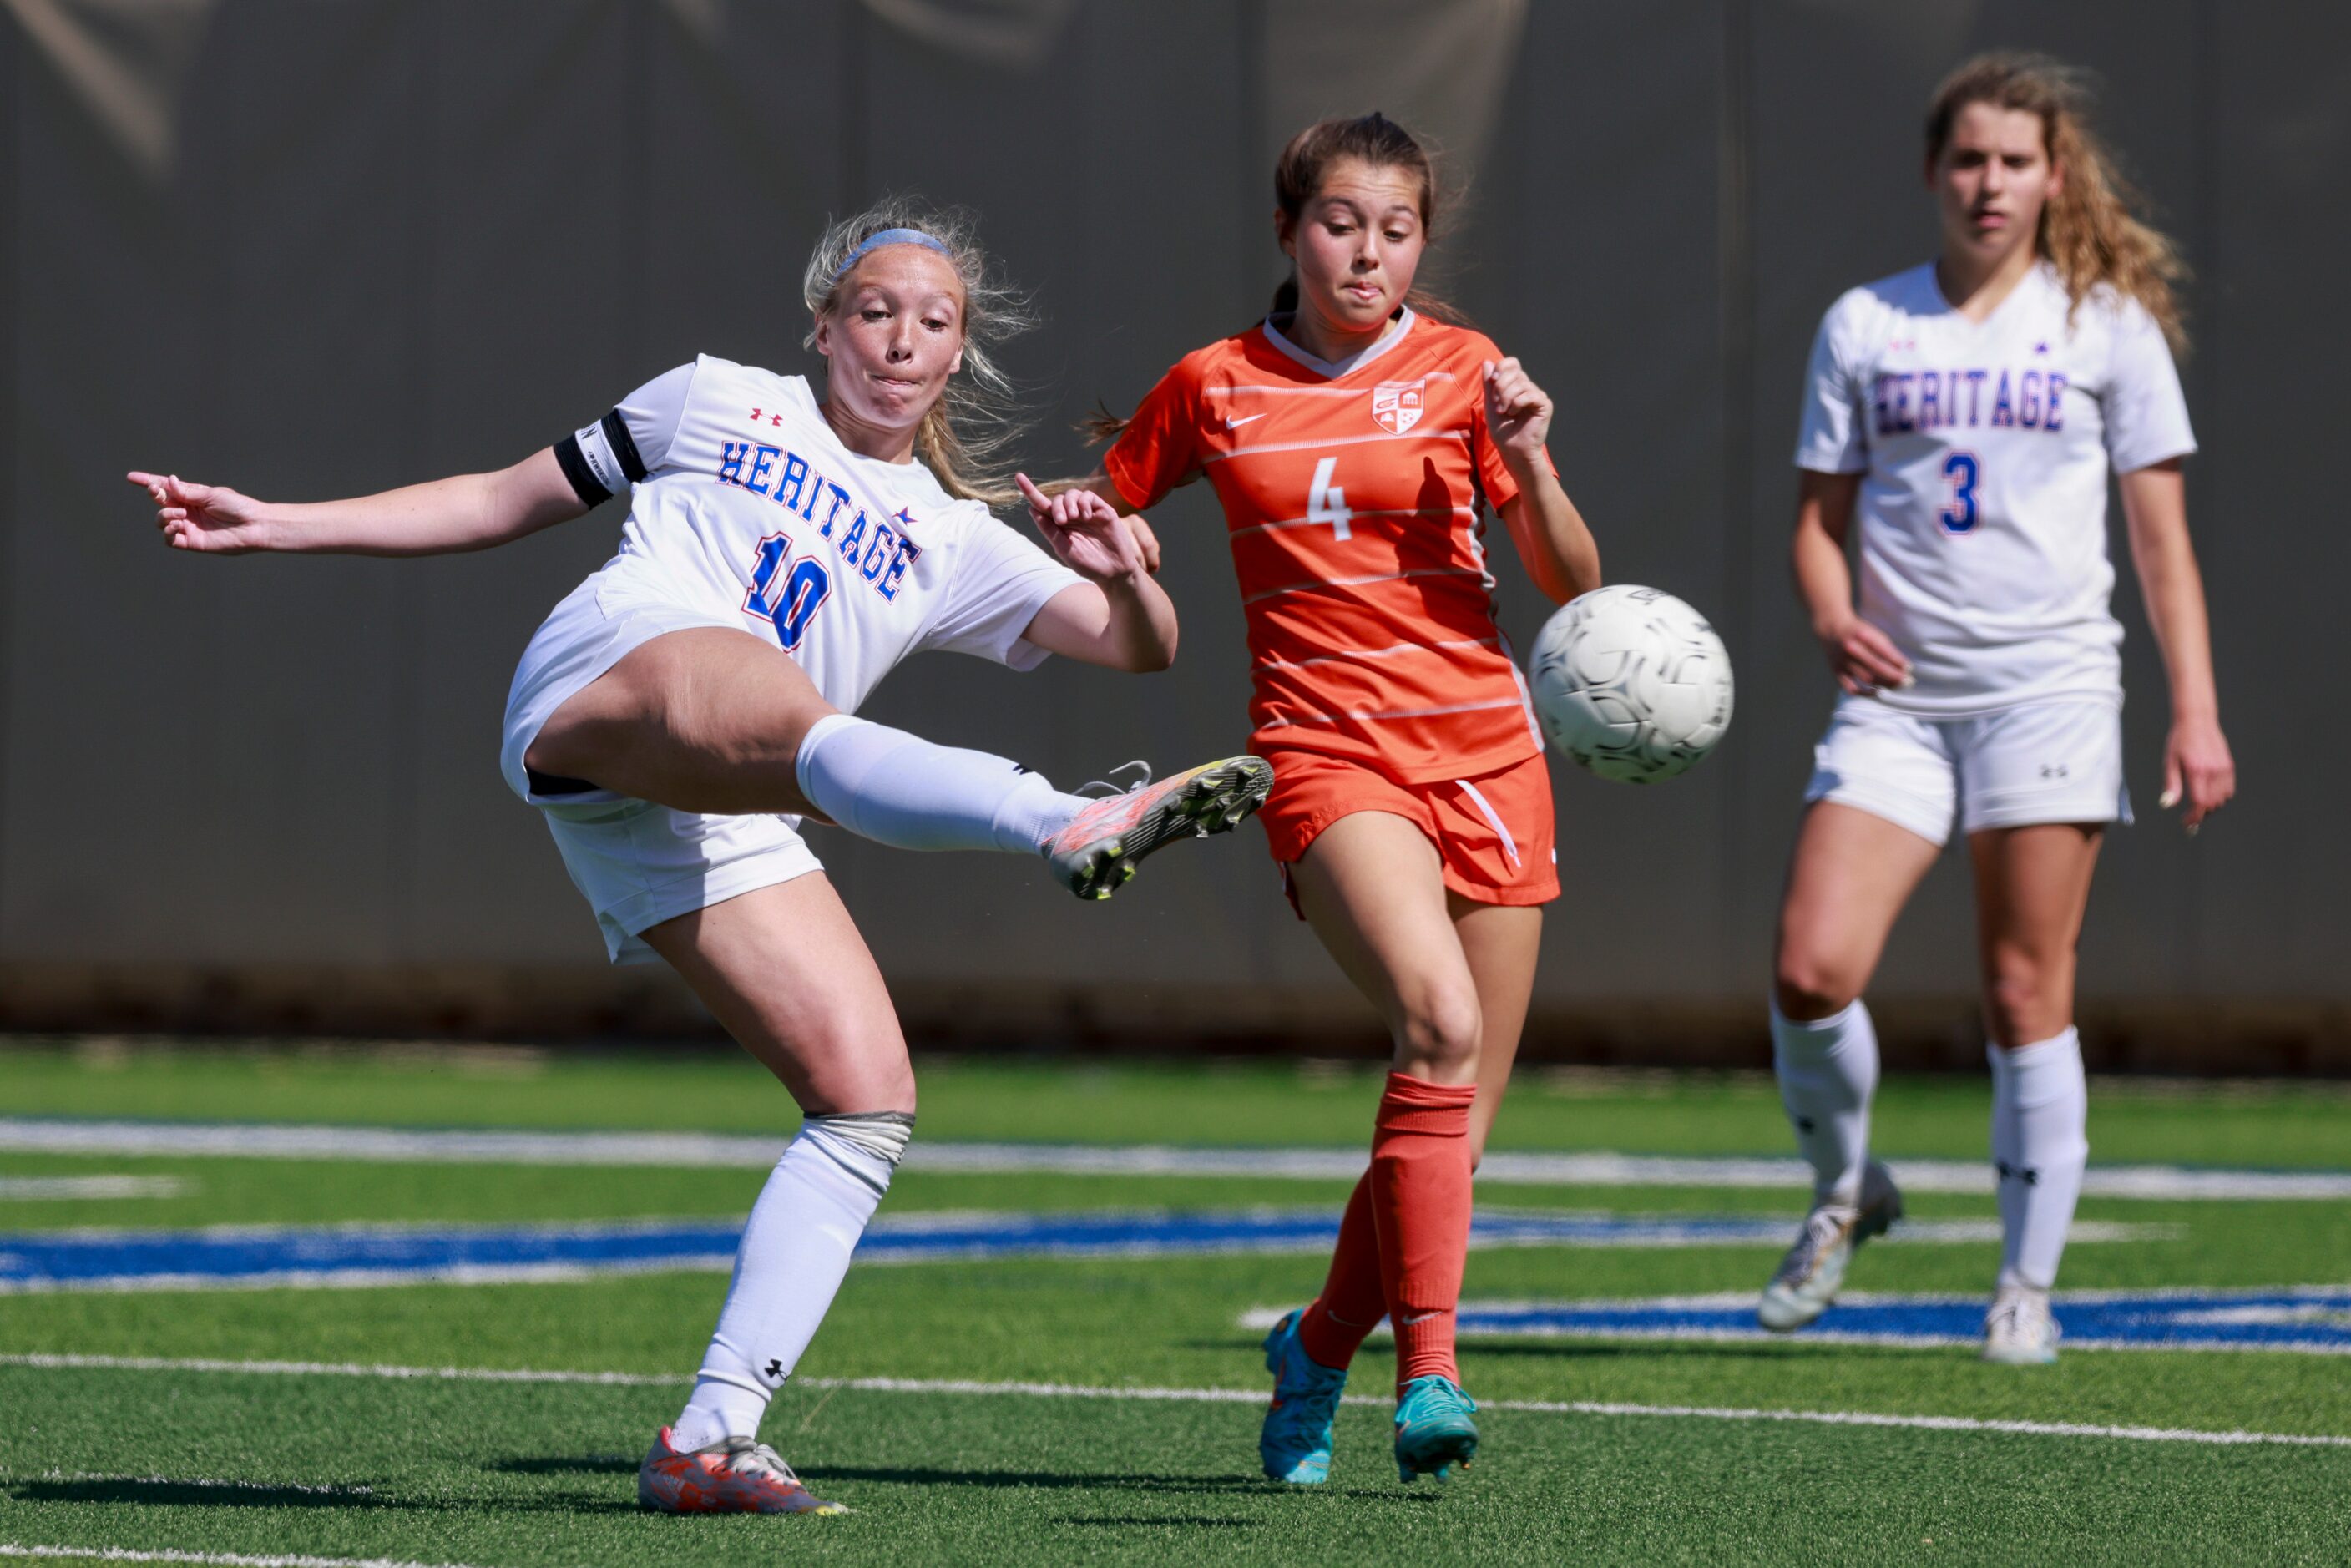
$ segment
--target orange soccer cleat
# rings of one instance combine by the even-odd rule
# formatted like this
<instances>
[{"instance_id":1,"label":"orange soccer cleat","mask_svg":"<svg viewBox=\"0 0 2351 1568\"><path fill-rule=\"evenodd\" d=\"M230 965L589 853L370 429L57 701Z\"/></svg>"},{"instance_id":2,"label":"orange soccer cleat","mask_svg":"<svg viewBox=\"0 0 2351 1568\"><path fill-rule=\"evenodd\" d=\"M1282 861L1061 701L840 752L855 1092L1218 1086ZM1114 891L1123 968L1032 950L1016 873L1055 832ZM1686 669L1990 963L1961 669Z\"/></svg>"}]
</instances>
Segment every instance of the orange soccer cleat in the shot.
<instances>
[{"instance_id":1,"label":"orange soccer cleat","mask_svg":"<svg viewBox=\"0 0 2351 1568\"><path fill-rule=\"evenodd\" d=\"M1259 757L1242 756L1198 767L1159 782L1148 782L1092 803L1047 841L1043 851L1057 877L1081 899L1102 900L1134 875L1136 862L1171 841L1227 831L1256 811L1270 795L1272 767Z\"/></svg>"},{"instance_id":2,"label":"orange soccer cleat","mask_svg":"<svg viewBox=\"0 0 2351 1568\"><path fill-rule=\"evenodd\" d=\"M639 1500L643 1507L665 1512L750 1512L839 1514L849 1511L845 1505L816 1498L773 1449L748 1437L730 1437L702 1449L681 1453L671 1447L672 1428L662 1427L639 1472Z\"/></svg>"}]
</instances>

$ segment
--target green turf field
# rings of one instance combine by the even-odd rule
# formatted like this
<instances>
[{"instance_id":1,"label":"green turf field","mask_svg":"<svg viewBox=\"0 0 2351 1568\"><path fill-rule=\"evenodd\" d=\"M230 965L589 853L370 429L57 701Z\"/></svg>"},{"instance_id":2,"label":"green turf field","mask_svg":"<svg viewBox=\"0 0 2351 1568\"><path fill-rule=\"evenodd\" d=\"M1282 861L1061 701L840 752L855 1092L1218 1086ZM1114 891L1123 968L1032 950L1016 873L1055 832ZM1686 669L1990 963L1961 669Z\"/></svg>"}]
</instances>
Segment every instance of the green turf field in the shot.
<instances>
[{"instance_id":1,"label":"green turf field","mask_svg":"<svg viewBox=\"0 0 2351 1568\"><path fill-rule=\"evenodd\" d=\"M1236 1255L959 1260L860 1266L764 1432L846 1518L675 1520L635 1511L633 1470L654 1427L674 1415L725 1288L719 1271L635 1273L555 1282L0 1294L0 1557L48 1548L187 1554L150 1560L526 1564L756 1562L784 1553L883 1562L2343 1561L2351 1553L2351 1445L2179 1440L2206 1432L2351 1439L2351 1358L2289 1350L2070 1349L2052 1369L1986 1368L1963 1346L1614 1338L1464 1339L1464 1377L1488 1407L1476 1469L1443 1487L1396 1483L1376 1398L1344 1412L1332 1487L1301 1495L1257 1478L1258 1335L1240 1317L1311 1296L1322 1259L1281 1251ZM569 1059L536 1052L164 1051L108 1046L0 1051L0 1115L441 1128L641 1129L789 1134L789 1105L753 1066L714 1056ZM561 1222L740 1216L759 1187L759 1170L0 1151L0 1230L21 1238L123 1228L454 1222ZM1369 1072L1322 1066L1117 1066L930 1063L918 1139L1312 1148L1358 1145L1377 1090ZM2351 1283L2351 1204L2302 1199L2089 1197L2081 1218L2137 1228L2068 1253L2069 1290ZM1515 1093L1495 1148L1690 1155L1783 1155L1786 1134L1767 1077L1531 1073ZM2092 1161L2312 1171L2351 1169L2345 1093L2322 1086L2094 1084ZM1336 1207L1345 1179L908 1170L883 1215ZM1472 1254L1469 1299L1571 1303L1755 1291L1783 1241L1664 1247L1518 1247ZM1796 1216L1802 1195L1752 1186L1516 1186L1481 1191L1481 1204L1581 1216ZM1962 1078L1888 1082L1877 1137L1890 1157L1980 1158L1987 1089ZM1989 1287L1997 1244L1983 1240L1873 1247L1850 1282L1868 1292L1972 1294ZM1911 1215L1928 1223L1990 1218L1989 1193L1915 1193ZM68 1197L11 1181L143 1177L148 1196ZM1389 1359L1376 1340L1358 1364L1353 1393L1378 1396ZM604 1383L437 1375L486 1371L626 1375Z\"/></svg>"}]
</instances>

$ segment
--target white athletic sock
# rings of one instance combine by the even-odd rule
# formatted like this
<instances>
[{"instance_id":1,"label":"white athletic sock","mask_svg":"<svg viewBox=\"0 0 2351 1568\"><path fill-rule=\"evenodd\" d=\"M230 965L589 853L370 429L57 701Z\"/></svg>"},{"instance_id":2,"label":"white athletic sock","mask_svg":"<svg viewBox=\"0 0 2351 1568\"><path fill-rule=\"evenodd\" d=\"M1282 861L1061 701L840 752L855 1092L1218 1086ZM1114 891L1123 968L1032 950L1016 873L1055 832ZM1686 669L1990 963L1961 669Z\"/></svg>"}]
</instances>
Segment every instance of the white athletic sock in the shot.
<instances>
[{"instance_id":1,"label":"white athletic sock","mask_svg":"<svg viewBox=\"0 0 2351 1568\"><path fill-rule=\"evenodd\" d=\"M1878 1047L1871 1016L1858 998L1842 1011L1822 1020L1801 1022L1785 1019L1774 1005L1771 1016L1775 1069L1783 1103L1802 1153L1815 1173L1815 1203L1857 1204L1867 1155L1871 1103L1879 1076Z\"/></svg>"},{"instance_id":2,"label":"white athletic sock","mask_svg":"<svg viewBox=\"0 0 2351 1568\"><path fill-rule=\"evenodd\" d=\"M911 1132L912 1116L886 1113L810 1117L774 1168L751 1212L738 1251L730 1288L688 1403L673 1427L673 1448L686 1453L730 1437L756 1436L765 1408L816 1333L845 1274L852 1250L884 1193Z\"/></svg>"},{"instance_id":3,"label":"white athletic sock","mask_svg":"<svg viewBox=\"0 0 2351 1568\"><path fill-rule=\"evenodd\" d=\"M797 778L806 797L845 830L894 847L915 850L990 850L1035 853L1089 801L1056 791L1046 779L1006 758L977 751L938 746L908 733L843 714L831 714L811 727L797 756Z\"/></svg>"},{"instance_id":4,"label":"white athletic sock","mask_svg":"<svg viewBox=\"0 0 2351 1568\"><path fill-rule=\"evenodd\" d=\"M2081 1187L2087 1155L2085 1081L2076 1030L2070 1028L2053 1038L2011 1050L1987 1047L1993 1080L1991 1144L2003 1228L2003 1255L1998 1286L2050 1290L2053 1284Z\"/></svg>"}]
</instances>

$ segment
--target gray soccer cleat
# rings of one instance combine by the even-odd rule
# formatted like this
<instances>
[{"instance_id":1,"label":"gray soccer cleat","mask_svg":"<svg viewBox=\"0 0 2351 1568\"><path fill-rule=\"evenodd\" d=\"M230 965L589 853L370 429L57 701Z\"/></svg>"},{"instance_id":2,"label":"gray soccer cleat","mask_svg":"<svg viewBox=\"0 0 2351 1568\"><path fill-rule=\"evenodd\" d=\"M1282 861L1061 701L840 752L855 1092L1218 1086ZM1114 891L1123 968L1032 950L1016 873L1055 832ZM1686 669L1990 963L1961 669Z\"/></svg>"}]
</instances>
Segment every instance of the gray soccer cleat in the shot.
<instances>
[{"instance_id":1,"label":"gray soccer cleat","mask_svg":"<svg viewBox=\"0 0 2351 1568\"><path fill-rule=\"evenodd\" d=\"M1903 1212L1900 1194L1886 1166L1873 1159L1865 1165L1859 1205L1817 1204L1807 1216L1798 1237L1763 1291L1758 1309L1758 1321L1767 1331L1792 1333L1815 1321L1835 1301L1854 1250L1868 1239L1884 1234Z\"/></svg>"},{"instance_id":2,"label":"gray soccer cleat","mask_svg":"<svg viewBox=\"0 0 2351 1568\"><path fill-rule=\"evenodd\" d=\"M1170 841L1227 831L1262 807L1271 789L1272 766L1257 756L1242 756L1216 762L1093 802L1048 840L1043 851L1056 876L1081 899L1102 900L1134 875L1138 862Z\"/></svg>"},{"instance_id":3,"label":"gray soccer cleat","mask_svg":"<svg viewBox=\"0 0 2351 1568\"><path fill-rule=\"evenodd\" d=\"M2000 1288L1987 1314L1982 1361L2004 1365L2037 1365L2052 1364L2057 1359L2057 1343L2062 1331L2051 1313L2049 1291L2020 1286Z\"/></svg>"}]
</instances>

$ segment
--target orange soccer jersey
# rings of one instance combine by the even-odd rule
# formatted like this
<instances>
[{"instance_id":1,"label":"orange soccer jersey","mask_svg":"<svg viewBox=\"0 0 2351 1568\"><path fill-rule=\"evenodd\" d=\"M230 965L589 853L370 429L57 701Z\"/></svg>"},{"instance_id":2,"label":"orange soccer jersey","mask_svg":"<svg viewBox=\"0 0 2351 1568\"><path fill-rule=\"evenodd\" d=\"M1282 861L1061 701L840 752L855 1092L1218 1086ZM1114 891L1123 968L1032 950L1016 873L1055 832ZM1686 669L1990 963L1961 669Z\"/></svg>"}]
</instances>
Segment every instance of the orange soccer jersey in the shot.
<instances>
[{"instance_id":1,"label":"orange soccer jersey","mask_svg":"<svg viewBox=\"0 0 2351 1568\"><path fill-rule=\"evenodd\" d=\"M1484 549L1485 515L1519 493L1484 425L1483 365L1502 356L1484 335L1405 312L1397 329L1343 367L1312 358L1266 323L1187 355L1151 392L1105 459L1106 471L1130 506L1147 509L1188 478L1206 474L1223 505L1244 605L1253 668L1253 747L1310 751L1365 763L1406 784L1475 776L1533 756L1541 748L1522 684L1495 621Z\"/></svg>"}]
</instances>

